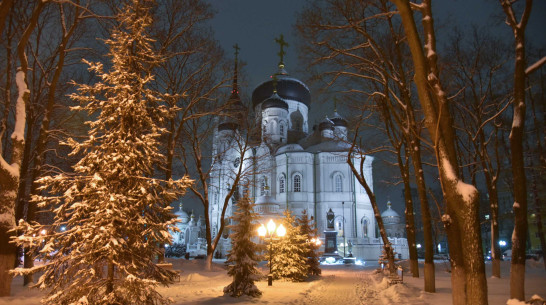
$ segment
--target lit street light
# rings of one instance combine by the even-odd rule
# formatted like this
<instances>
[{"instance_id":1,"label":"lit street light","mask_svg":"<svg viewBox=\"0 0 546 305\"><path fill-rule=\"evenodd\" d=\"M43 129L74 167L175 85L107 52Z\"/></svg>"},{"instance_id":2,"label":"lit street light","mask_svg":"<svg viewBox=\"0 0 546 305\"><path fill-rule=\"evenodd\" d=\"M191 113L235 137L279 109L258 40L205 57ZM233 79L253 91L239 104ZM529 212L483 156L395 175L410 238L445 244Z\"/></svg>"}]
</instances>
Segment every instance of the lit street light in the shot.
<instances>
[{"instance_id":1,"label":"lit street light","mask_svg":"<svg viewBox=\"0 0 546 305\"><path fill-rule=\"evenodd\" d=\"M269 261L270 271L268 277L268 286L272 286L272 257L273 253L272 246L273 237L276 232L277 237L282 237L286 234L286 230L282 224L277 227L271 218L267 225L267 229L262 223L258 230L258 235L261 237L268 237L270 245L269 246Z\"/></svg>"}]
</instances>

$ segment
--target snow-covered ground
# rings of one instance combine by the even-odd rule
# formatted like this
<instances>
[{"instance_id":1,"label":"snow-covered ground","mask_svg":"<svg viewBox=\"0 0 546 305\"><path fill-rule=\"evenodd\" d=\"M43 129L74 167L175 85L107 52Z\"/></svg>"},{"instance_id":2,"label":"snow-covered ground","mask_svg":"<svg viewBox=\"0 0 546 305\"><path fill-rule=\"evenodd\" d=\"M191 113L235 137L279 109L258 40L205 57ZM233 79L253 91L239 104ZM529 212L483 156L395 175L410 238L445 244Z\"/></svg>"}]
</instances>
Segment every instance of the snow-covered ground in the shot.
<instances>
[{"instance_id":1,"label":"snow-covered ground","mask_svg":"<svg viewBox=\"0 0 546 305\"><path fill-rule=\"evenodd\" d=\"M175 304L291 304L329 305L334 304L364 304L368 305L381 304L436 304L447 305L451 304L450 274L446 271L447 265L439 260L436 265L436 283L437 293L423 293L423 278L414 278L406 272L403 283L388 287L386 281L381 275L373 274L376 264L370 261L364 266L347 266L341 265L323 266L323 274L306 282L298 283L274 281L273 286L267 287L267 281L256 282L263 295L256 299L248 297L234 298L223 295L223 287L229 284L231 279L227 275L224 266L220 263L216 264L211 272L203 271L203 260L172 259L174 269L181 271L180 281L168 287L158 288L162 294L172 298ZM489 305L506 304L509 297L509 274L510 262L502 262L502 279L490 278L490 264L486 265L488 272L488 283ZM526 275L526 295L529 300L534 293L546 297L546 272L543 264L531 260L527 262ZM22 280L19 276L13 282L13 296L0 299L0 305L17 305L38 304L43 293L35 289L22 288Z\"/></svg>"}]
</instances>

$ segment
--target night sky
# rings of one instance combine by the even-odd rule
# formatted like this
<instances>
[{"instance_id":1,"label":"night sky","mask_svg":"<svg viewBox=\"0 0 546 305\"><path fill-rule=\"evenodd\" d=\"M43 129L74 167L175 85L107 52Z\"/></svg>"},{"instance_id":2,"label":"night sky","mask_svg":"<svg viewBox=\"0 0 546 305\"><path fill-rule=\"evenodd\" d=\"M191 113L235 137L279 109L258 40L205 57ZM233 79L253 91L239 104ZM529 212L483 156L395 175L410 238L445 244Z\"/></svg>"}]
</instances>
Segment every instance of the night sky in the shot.
<instances>
[{"instance_id":1,"label":"night sky","mask_svg":"<svg viewBox=\"0 0 546 305\"><path fill-rule=\"evenodd\" d=\"M246 70L249 74L249 88L242 88L250 93L259 84L264 81L275 71L279 60L277 54L278 46L273 40L282 33L289 44L285 61L287 71L293 76L304 79L302 72L305 68L298 65L295 45L294 24L297 13L305 6L306 0L277 0L273 1L241 0L208 0L216 11L216 17L210 22L215 32L216 38L229 56L233 56L233 44L238 43L241 49L240 58L247 63ZM503 12L499 2L494 0L442 0L433 2L433 13L435 17L435 25L439 34L446 33L455 25L462 26L472 24L495 27L499 34L506 35L508 41L513 42L511 31L508 26L502 23ZM546 19L544 15L546 11L546 1L533 1L533 10L526 33L527 40L546 47ZM440 45L444 42L441 36L437 38Z\"/></svg>"}]
</instances>

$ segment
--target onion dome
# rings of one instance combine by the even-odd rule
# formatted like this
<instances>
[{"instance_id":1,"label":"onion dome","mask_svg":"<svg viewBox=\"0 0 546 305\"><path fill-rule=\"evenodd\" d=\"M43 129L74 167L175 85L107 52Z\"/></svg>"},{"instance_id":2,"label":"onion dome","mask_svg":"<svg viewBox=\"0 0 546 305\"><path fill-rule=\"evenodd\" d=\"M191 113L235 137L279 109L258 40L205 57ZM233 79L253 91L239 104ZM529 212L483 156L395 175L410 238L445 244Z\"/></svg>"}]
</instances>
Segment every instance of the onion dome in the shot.
<instances>
[{"instance_id":1,"label":"onion dome","mask_svg":"<svg viewBox=\"0 0 546 305\"><path fill-rule=\"evenodd\" d=\"M319 131L322 131L328 129L333 130L334 124L326 115L325 117L319 124Z\"/></svg>"},{"instance_id":2,"label":"onion dome","mask_svg":"<svg viewBox=\"0 0 546 305\"><path fill-rule=\"evenodd\" d=\"M310 92L307 86L302 82L296 79L281 75L277 81L277 92L280 97L286 100L294 100L300 102L304 104L308 107L310 106ZM253 91L252 98L253 107L255 107L271 96L274 90L273 80L269 80L261 84Z\"/></svg>"},{"instance_id":3,"label":"onion dome","mask_svg":"<svg viewBox=\"0 0 546 305\"><path fill-rule=\"evenodd\" d=\"M268 108L280 108L288 110L288 105L275 91L271 96L263 102L261 109L264 110Z\"/></svg>"},{"instance_id":4,"label":"onion dome","mask_svg":"<svg viewBox=\"0 0 546 305\"><path fill-rule=\"evenodd\" d=\"M190 218L188 214L183 210L183 205L181 202L179 205L178 212L177 210L174 214L178 217L176 218L180 219L181 223L184 224L188 223L188 222Z\"/></svg>"},{"instance_id":5,"label":"onion dome","mask_svg":"<svg viewBox=\"0 0 546 305\"><path fill-rule=\"evenodd\" d=\"M348 121L344 118L340 116L337 112L336 110L330 119L334 124L334 126L338 126L347 127L348 125Z\"/></svg>"},{"instance_id":6,"label":"onion dome","mask_svg":"<svg viewBox=\"0 0 546 305\"><path fill-rule=\"evenodd\" d=\"M192 210L192 213L190 217L189 227L190 226L194 226L192 227L196 226L195 216L194 215Z\"/></svg>"},{"instance_id":7,"label":"onion dome","mask_svg":"<svg viewBox=\"0 0 546 305\"><path fill-rule=\"evenodd\" d=\"M387 203L388 208L381 214L382 219L385 224L399 224L400 222L400 217L398 213L391 208L391 203L389 200Z\"/></svg>"}]
</instances>

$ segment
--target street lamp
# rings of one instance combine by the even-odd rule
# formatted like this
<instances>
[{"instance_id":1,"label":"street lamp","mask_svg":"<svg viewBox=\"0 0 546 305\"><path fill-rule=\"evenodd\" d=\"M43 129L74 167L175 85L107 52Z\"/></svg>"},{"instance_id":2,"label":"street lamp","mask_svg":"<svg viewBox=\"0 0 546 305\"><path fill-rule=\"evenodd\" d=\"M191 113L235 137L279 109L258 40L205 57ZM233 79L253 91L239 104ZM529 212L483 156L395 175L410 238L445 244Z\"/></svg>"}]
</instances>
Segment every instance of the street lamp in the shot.
<instances>
[{"instance_id":1,"label":"street lamp","mask_svg":"<svg viewBox=\"0 0 546 305\"><path fill-rule=\"evenodd\" d=\"M345 259L346 253L346 240L345 227L345 223L344 210L345 212L344 206L344 202L342 202L342 208L343 220L342 218L343 224L342 222L343 228L343 236L344 244L343 242L344 257Z\"/></svg>"},{"instance_id":2,"label":"street lamp","mask_svg":"<svg viewBox=\"0 0 546 305\"><path fill-rule=\"evenodd\" d=\"M286 234L286 230L282 224L277 227L271 218L267 225L267 229L262 223L258 230L258 235L261 237L268 237L270 245L269 246L269 261L270 271L268 277L268 286L272 286L272 254L273 256L272 243L273 237L276 232L277 237L282 237Z\"/></svg>"}]
</instances>

